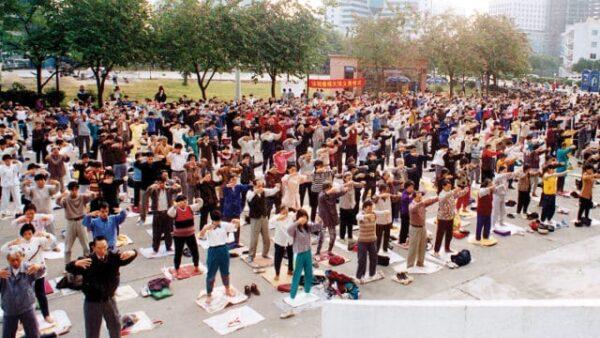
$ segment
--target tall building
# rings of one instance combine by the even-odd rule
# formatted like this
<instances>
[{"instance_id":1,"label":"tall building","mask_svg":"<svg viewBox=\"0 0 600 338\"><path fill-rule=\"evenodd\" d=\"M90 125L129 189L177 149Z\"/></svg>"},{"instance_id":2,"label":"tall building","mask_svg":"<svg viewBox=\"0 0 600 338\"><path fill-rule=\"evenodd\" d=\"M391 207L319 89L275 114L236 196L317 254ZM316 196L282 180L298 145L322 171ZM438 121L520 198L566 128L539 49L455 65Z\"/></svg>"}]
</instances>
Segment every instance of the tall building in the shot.
<instances>
[{"instance_id":1,"label":"tall building","mask_svg":"<svg viewBox=\"0 0 600 338\"><path fill-rule=\"evenodd\" d=\"M534 53L545 54L556 56L561 56L561 47L562 35L567 25L585 21L590 17L600 17L600 0L494 0L490 5L490 14L495 15L503 15L513 20L518 27L528 36L532 49Z\"/></svg>"},{"instance_id":2,"label":"tall building","mask_svg":"<svg viewBox=\"0 0 600 338\"><path fill-rule=\"evenodd\" d=\"M339 0L337 6L328 8L325 15L326 20L336 29L343 33L349 33L354 26L356 17L375 17L379 16L383 17L393 15L395 10L408 6L417 11L421 9L423 5L427 0Z\"/></svg>"},{"instance_id":3,"label":"tall building","mask_svg":"<svg viewBox=\"0 0 600 338\"><path fill-rule=\"evenodd\" d=\"M590 17L585 21L572 24L567 26L562 36L562 52L563 66L568 69L570 69L572 65L581 59L600 60L600 18L594 18Z\"/></svg>"},{"instance_id":4,"label":"tall building","mask_svg":"<svg viewBox=\"0 0 600 338\"><path fill-rule=\"evenodd\" d=\"M549 36L548 32L549 26L549 17L551 6L551 0L493 0L489 7L489 11L491 15L501 16L505 16L512 20L518 28L526 34L529 40L531 46L534 53L547 54Z\"/></svg>"}]
</instances>

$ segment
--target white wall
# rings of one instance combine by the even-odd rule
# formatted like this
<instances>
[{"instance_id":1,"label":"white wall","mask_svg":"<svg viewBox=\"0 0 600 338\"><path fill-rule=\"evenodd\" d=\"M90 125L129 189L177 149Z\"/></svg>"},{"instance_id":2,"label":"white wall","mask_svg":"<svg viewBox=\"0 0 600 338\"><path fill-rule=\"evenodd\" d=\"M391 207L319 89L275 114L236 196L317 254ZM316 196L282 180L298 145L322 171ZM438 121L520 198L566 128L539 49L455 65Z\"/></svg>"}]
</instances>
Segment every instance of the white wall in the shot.
<instances>
[{"instance_id":1,"label":"white wall","mask_svg":"<svg viewBox=\"0 0 600 338\"><path fill-rule=\"evenodd\" d=\"M600 337L600 300L517 300L513 301L331 301L324 304L322 312L322 338L368 338L372 337L467 338L538 338L577 338Z\"/></svg>"}]
</instances>

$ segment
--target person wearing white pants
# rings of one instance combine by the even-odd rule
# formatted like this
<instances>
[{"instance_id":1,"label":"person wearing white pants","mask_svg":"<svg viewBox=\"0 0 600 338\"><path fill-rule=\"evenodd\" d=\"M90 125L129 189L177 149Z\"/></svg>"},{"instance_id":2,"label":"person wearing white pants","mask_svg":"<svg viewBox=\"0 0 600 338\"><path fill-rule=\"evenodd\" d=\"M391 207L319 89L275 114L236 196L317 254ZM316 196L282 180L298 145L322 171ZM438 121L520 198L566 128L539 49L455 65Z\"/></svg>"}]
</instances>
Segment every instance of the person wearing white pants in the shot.
<instances>
[{"instance_id":1,"label":"person wearing white pants","mask_svg":"<svg viewBox=\"0 0 600 338\"><path fill-rule=\"evenodd\" d=\"M508 180L515 177L514 173L509 173L506 166L501 166L498 171L494 178L493 183L495 187L493 194L492 223L492 227L495 228L498 226L504 226L504 217L506 213L505 203L506 197L508 190Z\"/></svg>"},{"instance_id":2,"label":"person wearing white pants","mask_svg":"<svg viewBox=\"0 0 600 338\"><path fill-rule=\"evenodd\" d=\"M23 163L13 159L10 155L6 154L2 158L2 164L0 164L0 185L2 188L2 197L0 203L0 209L3 217L12 213L8 210L17 210L21 213L22 206L20 189L19 174ZM9 209L10 199L11 195L14 202L14 209Z\"/></svg>"}]
</instances>

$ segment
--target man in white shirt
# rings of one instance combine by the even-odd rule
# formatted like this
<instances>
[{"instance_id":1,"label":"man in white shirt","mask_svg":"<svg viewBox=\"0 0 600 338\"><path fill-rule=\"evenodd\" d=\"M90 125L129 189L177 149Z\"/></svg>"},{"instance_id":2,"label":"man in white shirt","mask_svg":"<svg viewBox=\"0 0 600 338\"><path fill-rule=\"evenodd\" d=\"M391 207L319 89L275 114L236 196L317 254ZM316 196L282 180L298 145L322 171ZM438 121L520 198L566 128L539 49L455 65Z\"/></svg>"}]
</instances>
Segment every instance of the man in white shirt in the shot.
<instances>
[{"instance_id":1,"label":"man in white shirt","mask_svg":"<svg viewBox=\"0 0 600 338\"><path fill-rule=\"evenodd\" d=\"M171 174L173 179L178 178L180 184L182 188L182 194L187 197L187 173L184 166L187 160L189 154L183 150L183 145L180 143L176 143L172 151L167 156L167 158L170 163Z\"/></svg>"},{"instance_id":2,"label":"man in white shirt","mask_svg":"<svg viewBox=\"0 0 600 338\"><path fill-rule=\"evenodd\" d=\"M2 197L0 203L1 216L6 216L11 214L11 210L17 210L20 212L22 208L20 188L19 175L22 165L22 163L13 159L10 155L6 154L2 156L2 164L0 164L0 185L2 188ZM9 209L10 199L11 195L14 202L14 209Z\"/></svg>"}]
</instances>

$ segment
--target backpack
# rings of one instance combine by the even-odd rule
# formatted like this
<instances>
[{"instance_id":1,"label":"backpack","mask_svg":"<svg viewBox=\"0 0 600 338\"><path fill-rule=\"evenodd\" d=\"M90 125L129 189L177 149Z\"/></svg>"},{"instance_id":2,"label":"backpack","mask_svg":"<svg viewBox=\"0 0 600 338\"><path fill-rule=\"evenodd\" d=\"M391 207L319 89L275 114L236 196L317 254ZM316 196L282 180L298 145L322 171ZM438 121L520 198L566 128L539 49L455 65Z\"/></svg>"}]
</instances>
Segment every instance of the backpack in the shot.
<instances>
[{"instance_id":1,"label":"backpack","mask_svg":"<svg viewBox=\"0 0 600 338\"><path fill-rule=\"evenodd\" d=\"M390 262L390 258L391 257L387 256L378 255L377 260L377 265L385 266L389 266Z\"/></svg>"},{"instance_id":2,"label":"backpack","mask_svg":"<svg viewBox=\"0 0 600 338\"><path fill-rule=\"evenodd\" d=\"M170 284L170 280L166 278L157 278L150 280L148 283L148 288L151 292L154 291L160 291L164 288L169 288Z\"/></svg>"},{"instance_id":3,"label":"backpack","mask_svg":"<svg viewBox=\"0 0 600 338\"><path fill-rule=\"evenodd\" d=\"M451 256L451 261L460 267L460 266L464 266L470 263L471 259L471 256L469 250L463 249L458 253L454 255Z\"/></svg>"}]
</instances>

